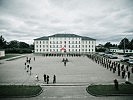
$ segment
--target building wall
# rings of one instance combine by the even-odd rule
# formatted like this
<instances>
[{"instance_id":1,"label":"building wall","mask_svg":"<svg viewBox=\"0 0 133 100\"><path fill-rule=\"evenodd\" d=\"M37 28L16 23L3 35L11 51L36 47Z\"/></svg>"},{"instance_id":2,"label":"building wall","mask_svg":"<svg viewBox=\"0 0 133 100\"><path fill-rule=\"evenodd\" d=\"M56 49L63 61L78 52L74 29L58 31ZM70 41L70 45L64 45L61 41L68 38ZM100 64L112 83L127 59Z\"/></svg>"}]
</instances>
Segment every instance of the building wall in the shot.
<instances>
[{"instance_id":1,"label":"building wall","mask_svg":"<svg viewBox=\"0 0 133 100\"><path fill-rule=\"evenodd\" d=\"M0 50L0 57L4 57L5 55L5 51L4 50Z\"/></svg>"},{"instance_id":2,"label":"building wall","mask_svg":"<svg viewBox=\"0 0 133 100\"><path fill-rule=\"evenodd\" d=\"M66 52L78 52L82 53L83 51L83 53L88 52L95 52L95 49L96 41L92 40L83 40L79 37L71 37L73 38L67 37L49 37L49 40L36 40L34 41L35 47L35 53L41 53L54 52L52 53L57 52L63 52L65 51L61 50L61 48L65 48L66 50Z\"/></svg>"}]
</instances>

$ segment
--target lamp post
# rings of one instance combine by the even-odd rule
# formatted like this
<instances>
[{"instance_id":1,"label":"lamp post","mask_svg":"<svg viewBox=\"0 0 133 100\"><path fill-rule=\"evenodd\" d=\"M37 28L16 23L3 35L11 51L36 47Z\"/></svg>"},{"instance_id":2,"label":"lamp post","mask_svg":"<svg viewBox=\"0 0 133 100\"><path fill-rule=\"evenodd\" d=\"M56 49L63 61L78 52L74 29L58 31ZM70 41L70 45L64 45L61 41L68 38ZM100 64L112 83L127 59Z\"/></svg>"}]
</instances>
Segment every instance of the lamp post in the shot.
<instances>
[{"instance_id":1,"label":"lamp post","mask_svg":"<svg viewBox=\"0 0 133 100\"><path fill-rule=\"evenodd\" d=\"M124 39L124 56L125 54L125 37Z\"/></svg>"}]
</instances>

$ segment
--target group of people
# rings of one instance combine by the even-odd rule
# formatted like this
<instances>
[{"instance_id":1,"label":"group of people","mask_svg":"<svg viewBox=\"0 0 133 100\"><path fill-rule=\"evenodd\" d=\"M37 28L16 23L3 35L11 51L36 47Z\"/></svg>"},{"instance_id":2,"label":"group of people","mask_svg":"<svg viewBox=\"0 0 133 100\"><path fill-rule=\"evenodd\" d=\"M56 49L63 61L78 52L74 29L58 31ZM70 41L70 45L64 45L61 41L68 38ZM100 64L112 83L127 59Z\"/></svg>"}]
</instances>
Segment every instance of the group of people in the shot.
<instances>
[{"instance_id":1,"label":"group of people","mask_svg":"<svg viewBox=\"0 0 133 100\"><path fill-rule=\"evenodd\" d=\"M44 83L45 81L48 85L49 83L49 77L50 79L49 75L44 74L43 76L44 78ZM54 74L53 79L53 84L56 83L56 76Z\"/></svg>"},{"instance_id":2,"label":"group of people","mask_svg":"<svg viewBox=\"0 0 133 100\"><path fill-rule=\"evenodd\" d=\"M66 65L66 64L68 61L67 57L65 60L63 57L62 61L64 64L65 67Z\"/></svg>"},{"instance_id":3,"label":"group of people","mask_svg":"<svg viewBox=\"0 0 133 100\"><path fill-rule=\"evenodd\" d=\"M25 68L26 72L28 73L29 72L31 76L31 72L32 68L30 65L31 61L31 58L27 57L26 56ZM35 58L34 56L34 60L35 62Z\"/></svg>"},{"instance_id":4,"label":"group of people","mask_svg":"<svg viewBox=\"0 0 133 100\"><path fill-rule=\"evenodd\" d=\"M117 70L118 76L122 76L122 78L126 78L126 80L127 82L130 77L130 73L133 73L133 68L132 66L130 71L129 68L128 64L127 66L125 66L120 64L120 63L112 61L110 59L103 57L100 56L95 54L91 54L87 55L88 57L97 63L110 70L111 72L112 70L114 74Z\"/></svg>"},{"instance_id":5,"label":"group of people","mask_svg":"<svg viewBox=\"0 0 133 100\"><path fill-rule=\"evenodd\" d=\"M43 76L44 82L46 82L48 85L50 80L49 77L50 79L49 75L44 74ZM54 74L53 79L53 84L56 83L56 76ZM35 75L37 81L39 81L39 77L36 73L36 77Z\"/></svg>"}]
</instances>

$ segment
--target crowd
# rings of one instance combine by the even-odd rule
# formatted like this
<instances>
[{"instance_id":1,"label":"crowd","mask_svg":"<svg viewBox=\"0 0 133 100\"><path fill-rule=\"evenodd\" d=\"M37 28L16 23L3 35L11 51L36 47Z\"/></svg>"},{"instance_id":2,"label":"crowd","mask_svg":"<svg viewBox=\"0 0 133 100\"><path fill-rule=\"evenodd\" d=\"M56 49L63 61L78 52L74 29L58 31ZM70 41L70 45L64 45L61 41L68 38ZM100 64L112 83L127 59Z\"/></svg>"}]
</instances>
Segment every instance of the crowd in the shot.
<instances>
[{"instance_id":1,"label":"crowd","mask_svg":"<svg viewBox=\"0 0 133 100\"><path fill-rule=\"evenodd\" d=\"M90 54L86 56L91 59L95 62L101 65L105 68L113 72L113 73L117 73L117 75L122 77L124 79L125 78L127 82L130 77L130 74L133 73L133 65L129 70L129 66L127 65L125 66L124 64L120 64L120 62L112 61L110 59L103 57L100 56L95 54Z\"/></svg>"}]
</instances>

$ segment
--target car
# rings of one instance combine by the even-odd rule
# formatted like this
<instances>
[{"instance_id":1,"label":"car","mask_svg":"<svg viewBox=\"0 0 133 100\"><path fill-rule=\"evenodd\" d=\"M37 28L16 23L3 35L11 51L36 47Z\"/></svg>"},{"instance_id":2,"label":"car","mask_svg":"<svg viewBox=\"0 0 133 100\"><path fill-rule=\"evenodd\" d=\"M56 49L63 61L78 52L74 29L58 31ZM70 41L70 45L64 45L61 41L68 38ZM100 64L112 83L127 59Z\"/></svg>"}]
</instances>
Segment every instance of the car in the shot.
<instances>
[{"instance_id":1,"label":"car","mask_svg":"<svg viewBox=\"0 0 133 100\"><path fill-rule=\"evenodd\" d=\"M133 59L129 59L129 61L127 61L130 67L131 64L132 66L133 64Z\"/></svg>"},{"instance_id":2,"label":"car","mask_svg":"<svg viewBox=\"0 0 133 100\"><path fill-rule=\"evenodd\" d=\"M129 60L129 58L124 58L119 61L123 62L128 62Z\"/></svg>"},{"instance_id":3,"label":"car","mask_svg":"<svg viewBox=\"0 0 133 100\"><path fill-rule=\"evenodd\" d=\"M109 58L112 59L118 59L118 57L114 55L110 55Z\"/></svg>"}]
</instances>

